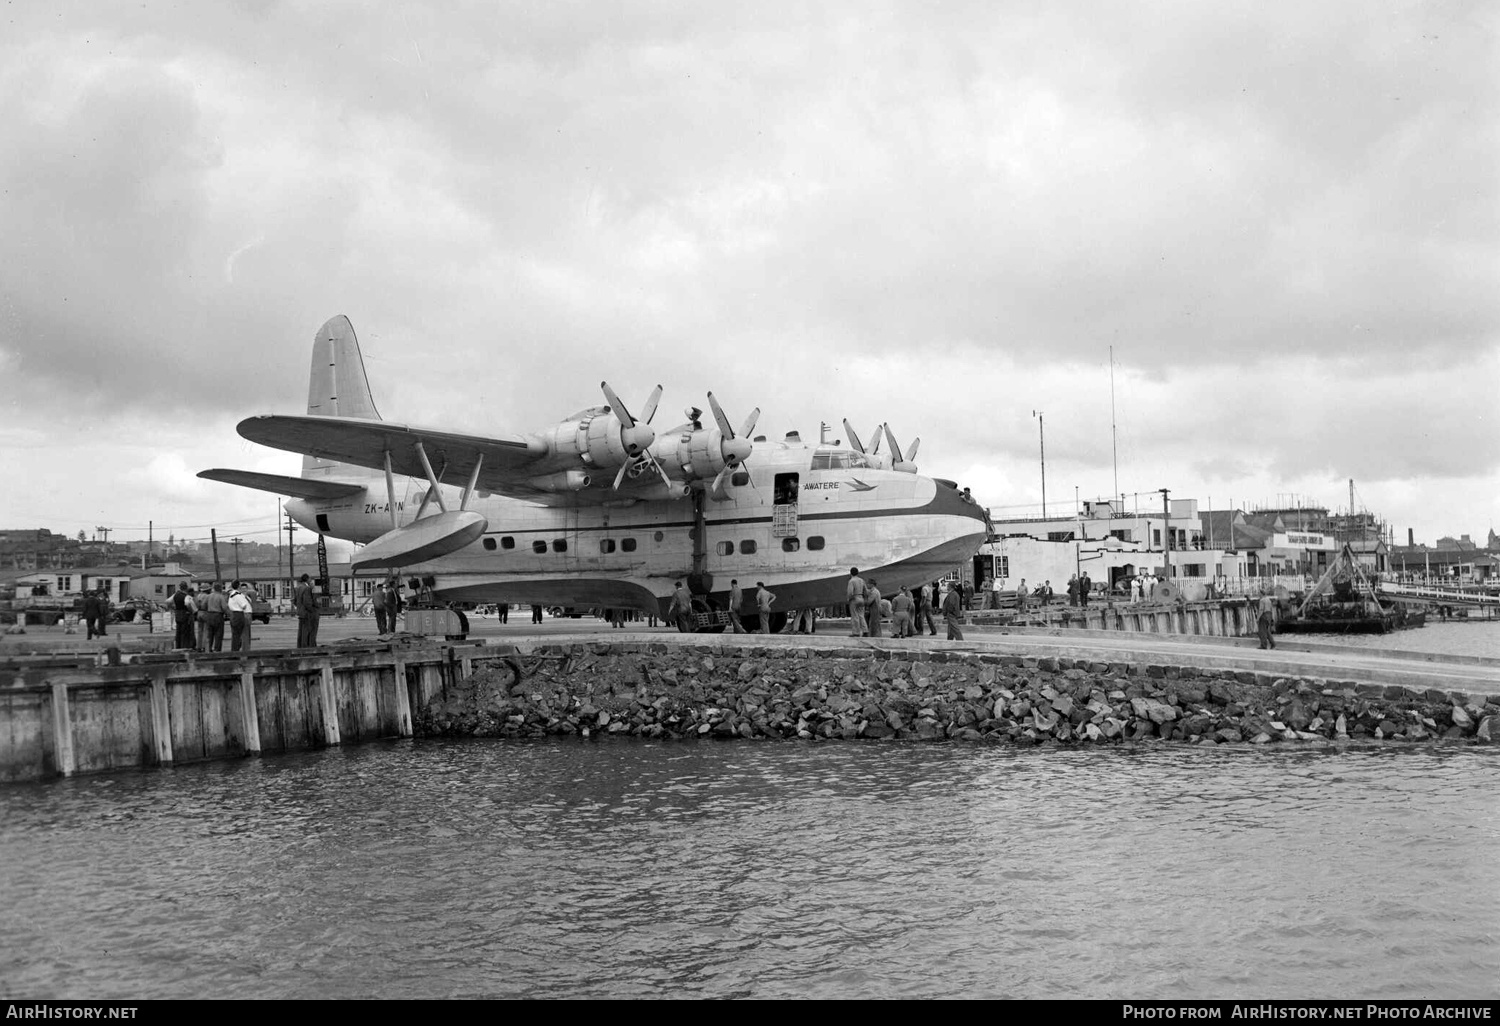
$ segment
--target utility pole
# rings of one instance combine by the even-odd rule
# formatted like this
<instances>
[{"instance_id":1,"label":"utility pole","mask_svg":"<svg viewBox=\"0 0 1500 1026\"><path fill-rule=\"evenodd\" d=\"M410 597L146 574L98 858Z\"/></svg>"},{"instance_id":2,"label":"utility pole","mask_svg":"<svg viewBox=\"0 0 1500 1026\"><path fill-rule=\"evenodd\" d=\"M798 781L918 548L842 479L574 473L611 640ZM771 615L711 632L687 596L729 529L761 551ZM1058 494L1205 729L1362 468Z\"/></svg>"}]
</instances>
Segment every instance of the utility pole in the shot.
<instances>
[{"instance_id":1,"label":"utility pole","mask_svg":"<svg viewBox=\"0 0 1500 1026\"><path fill-rule=\"evenodd\" d=\"M1081 543L1084 532L1078 486L1075 485L1075 515L1077 519L1078 532L1075 536L1075 574L1080 580L1082 576L1081 567Z\"/></svg>"},{"instance_id":2,"label":"utility pole","mask_svg":"<svg viewBox=\"0 0 1500 1026\"><path fill-rule=\"evenodd\" d=\"M1033 413L1037 418L1039 422L1040 455L1041 465L1042 516L1044 520L1047 515L1045 480L1045 454L1044 431L1044 419L1041 412L1034 410Z\"/></svg>"},{"instance_id":3,"label":"utility pole","mask_svg":"<svg viewBox=\"0 0 1500 1026\"><path fill-rule=\"evenodd\" d=\"M1164 564L1166 572L1165 576L1170 580L1172 572L1170 553L1172 545L1172 540L1168 499L1169 489L1163 488L1159 489L1163 498L1164 528L1164 541L1163 552Z\"/></svg>"},{"instance_id":4,"label":"utility pole","mask_svg":"<svg viewBox=\"0 0 1500 1026\"><path fill-rule=\"evenodd\" d=\"M291 587L295 588L295 581L293 539L293 535L297 527L291 515L287 513L288 553L288 579Z\"/></svg>"}]
</instances>

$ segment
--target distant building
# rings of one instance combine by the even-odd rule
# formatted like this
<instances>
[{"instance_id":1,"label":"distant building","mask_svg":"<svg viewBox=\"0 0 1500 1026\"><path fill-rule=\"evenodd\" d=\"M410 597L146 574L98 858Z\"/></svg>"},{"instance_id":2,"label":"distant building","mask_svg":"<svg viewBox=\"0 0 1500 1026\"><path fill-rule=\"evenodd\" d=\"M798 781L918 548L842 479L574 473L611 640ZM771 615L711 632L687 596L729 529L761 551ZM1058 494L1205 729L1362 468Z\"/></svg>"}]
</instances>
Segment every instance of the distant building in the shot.
<instances>
[{"instance_id":1,"label":"distant building","mask_svg":"<svg viewBox=\"0 0 1500 1026\"><path fill-rule=\"evenodd\" d=\"M165 603L177 589L179 583L186 582L191 586L197 583L198 575L174 562L152 567L141 573L132 586L135 590L135 596Z\"/></svg>"},{"instance_id":2,"label":"distant building","mask_svg":"<svg viewBox=\"0 0 1500 1026\"><path fill-rule=\"evenodd\" d=\"M144 576L143 572L119 566L85 566L11 573L0 576L0 583L14 586L16 599L51 599L66 602L102 587L110 600L117 603L122 600L140 594L139 580Z\"/></svg>"},{"instance_id":3,"label":"distant building","mask_svg":"<svg viewBox=\"0 0 1500 1026\"><path fill-rule=\"evenodd\" d=\"M1213 578L1246 576L1245 562L1237 554L1211 548L1204 541L1204 525L1195 499L1171 500L1167 512L1118 513L1112 501L1085 502L1080 513L1053 517L992 520L992 536L975 559L974 578L997 577L1003 590L1015 589L1023 578L1030 589L1049 581L1055 594L1065 594L1067 582L1075 574L1087 573L1093 583L1115 588L1138 573L1156 574L1181 586L1188 597L1202 597Z\"/></svg>"},{"instance_id":4,"label":"distant building","mask_svg":"<svg viewBox=\"0 0 1500 1026\"><path fill-rule=\"evenodd\" d=\"M1248 576L1301 575L1320 576L1343 545L1349 544L1358 562L1368 570L1378 572L1388 569L1389 547L1385 539L1386 527L1372 513L1332 514L1324 507L1305 506L1244 511L1239 509L1210 511L1204 514L1204 530L1210 545L1245 554Z\"/></svg>"},{"instance_id":5,"label":"distant building","mask_svg":"<svg viewBox=\"0 0 1500 1026\"><path fill-rule=\"evenodd\" d=\"M1489 551L1481 550L1466 533L1455 539L1450 536L1440 537L1434 546L1416 544L1408 531L1408 545L1392 548L1390 558L1391 570L1404 576L1449 578L1459 581L1488 582L1500 580L1500 545L1491 545ZM1490 532L1490 542L1495 540L1493 528Z\"/></svg>"}]
</instances>

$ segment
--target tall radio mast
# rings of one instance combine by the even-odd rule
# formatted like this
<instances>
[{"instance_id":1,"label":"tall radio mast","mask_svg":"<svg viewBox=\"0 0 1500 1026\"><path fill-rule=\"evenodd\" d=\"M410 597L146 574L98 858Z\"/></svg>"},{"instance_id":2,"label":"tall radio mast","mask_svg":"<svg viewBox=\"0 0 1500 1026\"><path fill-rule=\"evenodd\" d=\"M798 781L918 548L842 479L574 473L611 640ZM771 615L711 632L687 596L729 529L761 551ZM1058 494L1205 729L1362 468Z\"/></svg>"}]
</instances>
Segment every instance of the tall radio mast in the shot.
<instances>
[{"instance_id":1,"label":"tall radio mast","mask_svg":"<svg viewBox=\"0 0 1500 1026\"><path fill-rule=\"evenodd\" d=\"M1118 464L1115 410L1115 400L1113 370L1113 349L1112 344L1109 348L1111 404L1112 453L1114 472L1114 494L1120 495L1118 480ZM1121 500L1121 511L1123 514L1123 494Z\"/></svg>"}]
</instances>

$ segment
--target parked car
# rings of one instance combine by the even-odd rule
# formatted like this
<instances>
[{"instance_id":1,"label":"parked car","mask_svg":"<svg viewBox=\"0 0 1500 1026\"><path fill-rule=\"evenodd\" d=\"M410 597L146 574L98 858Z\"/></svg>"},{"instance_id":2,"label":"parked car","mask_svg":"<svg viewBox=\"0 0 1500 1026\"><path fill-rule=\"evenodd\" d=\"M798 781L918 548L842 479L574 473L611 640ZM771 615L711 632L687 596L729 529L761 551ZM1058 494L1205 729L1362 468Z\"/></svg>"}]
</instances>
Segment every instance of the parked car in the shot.
<instances>
[{"instance_id":1,"label":"parked car","mask_svg":"<svg viewBox=\"0 0 1500 1026\"><path fill-rule=\"evenodd\" d=\"M144 622L150 618L156 607L155 603L148 599L142 598L127 598L113 604L109 616L109 622L113 623Z\"/></svg>"},{"instance_id":2,"label":"parked car","mask_svg":"<svg viewBox=\"0 0 1500 1026\"><path fill-rule=\"evenodd\" d=\"M252 608L251 617L252 622L257 620L263 624L269 624L272 611L272 606L270 602L262 598L259 592L251 585L249 596Z\"/></svg>"}]
</instances>

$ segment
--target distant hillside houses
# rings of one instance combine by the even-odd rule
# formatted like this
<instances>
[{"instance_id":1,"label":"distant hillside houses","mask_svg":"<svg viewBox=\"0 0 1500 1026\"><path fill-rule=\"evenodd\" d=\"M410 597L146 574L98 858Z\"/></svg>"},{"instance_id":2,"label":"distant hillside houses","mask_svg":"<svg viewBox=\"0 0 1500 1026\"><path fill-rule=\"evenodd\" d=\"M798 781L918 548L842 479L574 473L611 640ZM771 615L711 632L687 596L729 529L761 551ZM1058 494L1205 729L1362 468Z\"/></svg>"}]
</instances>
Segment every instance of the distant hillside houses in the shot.
<instances>
[{"instance_id":1,"label":"distant hillside houses","mask_svg":"<svg viewBox=\"0 0 1500 1026\"><path fill-rule=\"evenodd\" d=\"M86 569L92 567L128 564L137 568L165 562L213 564L213 547L208 541L179 539L169 533L165 539L116 542L60 534L44 528L0 529L0 570ZM276 544L243 540L237 545L229 538L220 536L218 546L221 567L237 562L242 566L274 565L285 560L285 548ZM316 543L295 546L294 559L304 563L316 559Z\"/></svg>"},{"instance_id":2,"label":"distant hillside houses","mask_svg":"<svg viewBox=\"0 0 1500 1026\"><path fill-rule=\"evenodd\" d=\"M36 569L46 567L74 567L88 564L113 562L114 548L124 554L123 546L113 546L103 541L90 541L58 534L42 528L0 530L0 569Z\"/></svg>"}]
</instances>

